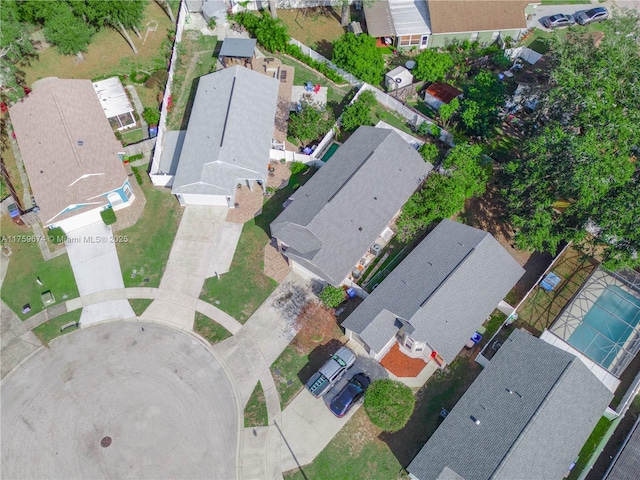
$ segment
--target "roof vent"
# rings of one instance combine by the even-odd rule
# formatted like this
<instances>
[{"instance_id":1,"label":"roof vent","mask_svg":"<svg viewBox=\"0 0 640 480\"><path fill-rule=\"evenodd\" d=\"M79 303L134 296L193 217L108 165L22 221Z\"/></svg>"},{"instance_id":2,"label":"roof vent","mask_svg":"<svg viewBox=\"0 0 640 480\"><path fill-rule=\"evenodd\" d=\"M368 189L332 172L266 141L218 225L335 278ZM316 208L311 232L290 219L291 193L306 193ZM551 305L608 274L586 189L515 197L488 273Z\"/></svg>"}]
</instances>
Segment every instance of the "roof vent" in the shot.
<instances>
[{"instance_id":1,"label":"roof vent","mask_svg":"<svg viewBox=\"0 0 640 480\"><path fill-rule=\"evenodd\" d=\"M359 231L363 231L363 228L361 227L358 228Z\"/></svg>"},{"instance_id":2,"label":"roof vent","mask_svg":"<svg viewBox=\"0 0 640 480\"><path fill-rule=\"evenodd\" d=\"M480 420L475 417L473 416L474 415L470 416L470 418L474 423L476 425L480 425Z\"/></svg>"},{"instance_id":3,"label":"roof vent","mask_svg":"<svg viewBox=\"0 0 640 480\"><path fill-rule=\"evenodd\" d=\"M77 143L78 146L82 146L84 145L84 141L82 140L78 140Z\"/></svg>"}]
</instances>

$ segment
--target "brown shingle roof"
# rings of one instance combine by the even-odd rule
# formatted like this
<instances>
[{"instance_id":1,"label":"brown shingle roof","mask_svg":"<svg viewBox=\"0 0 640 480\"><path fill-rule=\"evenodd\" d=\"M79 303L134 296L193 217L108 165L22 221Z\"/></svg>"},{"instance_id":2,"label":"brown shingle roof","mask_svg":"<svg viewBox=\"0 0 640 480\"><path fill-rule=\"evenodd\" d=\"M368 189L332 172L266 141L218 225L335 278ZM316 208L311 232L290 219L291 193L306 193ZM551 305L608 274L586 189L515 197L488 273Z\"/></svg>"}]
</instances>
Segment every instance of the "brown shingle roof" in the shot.
<instances>
[{"instance_id":1,"label":"brown shingle roof","mask_svg":"<svg viewBox=\"0 0 640 480\"><path fill-rule=\"evenodd\" d=\"M529 3L540 3L535 0L428 0L428 4L431 22L432 33L447 33L493 31L512 29L526 28L526 23L524 9Z\"/></svg>"},{"instance_id":2,"label":"brown shingle roof","mask_svg":"<svg viewBox=\"0 0 640 480\"><path fill-rule=\"evenodd\" d=\"M29 96L10 108L10 116L35 200L40 208L40 215L45 225L108 203L105 198L99 196L122 186L128 176L117 154L124 149L116 139L92 85L90 80L70 80L51 77L34 83L33 90ZM87 207L77 209L63 216L58 215L71 205L90 203Z\"/></svg>"}]
</instances>

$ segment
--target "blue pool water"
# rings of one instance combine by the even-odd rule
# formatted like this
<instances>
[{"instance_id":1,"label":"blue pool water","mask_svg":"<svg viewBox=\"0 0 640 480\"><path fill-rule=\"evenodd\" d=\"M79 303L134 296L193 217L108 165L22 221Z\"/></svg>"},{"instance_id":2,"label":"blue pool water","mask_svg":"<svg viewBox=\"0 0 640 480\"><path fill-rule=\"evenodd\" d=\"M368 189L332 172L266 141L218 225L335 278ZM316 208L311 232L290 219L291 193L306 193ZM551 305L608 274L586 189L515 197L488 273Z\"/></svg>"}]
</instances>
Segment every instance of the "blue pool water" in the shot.
<instances>
[{"instance_id":1,"label":"blue pool water","mask_svg":"<svg viewBox=\"0 0 640 480\"><path fill-rule=\"evenodd\" d=\"M568 343L602 366L608 368L631 334L640 321L640 300L618 286L608 286L584 317L581 323L568 339Z\"/></svg>"}]
</instances>

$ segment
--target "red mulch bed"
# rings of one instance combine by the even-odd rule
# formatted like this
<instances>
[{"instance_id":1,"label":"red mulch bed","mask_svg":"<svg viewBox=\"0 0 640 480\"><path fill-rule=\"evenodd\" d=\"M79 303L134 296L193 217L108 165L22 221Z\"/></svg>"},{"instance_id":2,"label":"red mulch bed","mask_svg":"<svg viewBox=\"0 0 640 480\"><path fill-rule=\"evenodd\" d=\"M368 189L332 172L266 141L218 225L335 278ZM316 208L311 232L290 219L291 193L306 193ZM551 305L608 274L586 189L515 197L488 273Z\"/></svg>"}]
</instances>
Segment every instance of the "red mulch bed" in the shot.
<instances>
[{"instance_id":1,"label":"red mulch bed","mask_svg":"<svg viewBox=\"0 0 640 480\"><path fill-rule=\"evenodd\" d=\"M396 376L399 377L417 377L426 365L426 362L420 359L408 357L400 351L398 343L395 343L389 352L385 355L380 363L384 367Z\"/></svg>"}]
</instances>

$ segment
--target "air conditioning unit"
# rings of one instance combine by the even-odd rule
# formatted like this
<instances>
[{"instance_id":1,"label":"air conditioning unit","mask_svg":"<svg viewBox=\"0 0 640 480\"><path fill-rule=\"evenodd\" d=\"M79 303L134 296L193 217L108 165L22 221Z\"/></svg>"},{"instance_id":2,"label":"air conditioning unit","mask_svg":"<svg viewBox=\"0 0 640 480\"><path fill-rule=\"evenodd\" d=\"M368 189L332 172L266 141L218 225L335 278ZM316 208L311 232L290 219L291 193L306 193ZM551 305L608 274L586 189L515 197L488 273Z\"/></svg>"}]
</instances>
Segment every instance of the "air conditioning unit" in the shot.
<instances>
[{"instance_id":1,"label":"air conditioning unit","mask_svg":"<svg viewBox=\"0 0 640 480\"><path fill-rule=\"evenodd\" d=\"M380 253L382 249L382 246L376 243L370 248L370 251L373 255L377 257Z\"/></svg>"}]
</instances>

